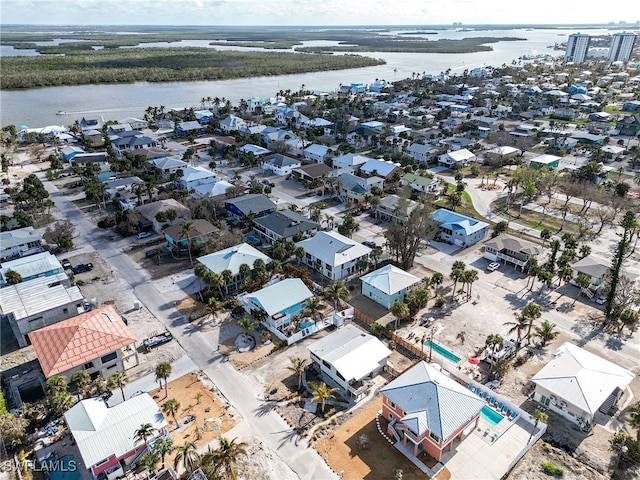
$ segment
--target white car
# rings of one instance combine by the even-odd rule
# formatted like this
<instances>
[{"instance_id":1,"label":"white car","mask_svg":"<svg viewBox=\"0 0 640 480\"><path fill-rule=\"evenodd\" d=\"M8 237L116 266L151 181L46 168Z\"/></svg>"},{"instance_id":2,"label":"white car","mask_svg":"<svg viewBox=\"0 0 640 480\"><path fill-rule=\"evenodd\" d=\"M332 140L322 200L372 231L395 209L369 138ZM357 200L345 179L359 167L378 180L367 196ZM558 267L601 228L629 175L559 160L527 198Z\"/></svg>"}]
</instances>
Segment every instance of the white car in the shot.
<instances>
[{"instance_id":1,"label":"white car","mask_svg":"<svg viewBox=\"0 0 640 480\"><path fill-rule=\"evenodd\" d=\"M496 262L492 262L494 263L490 263L487 267L487 270L492 272L500 268L500 264Z\"/></svg>"},{"instance_id":2,"label":"white car","mask_svg":"<svg viewBox=\"0 0 640 480\"><path fill-rule=\"evenodd\" d=\"M149 232L148 232L144 231L146 232L141 232L137 234L137 238L140 239L146 238L151 236L152 234Z\"/></svg>"},{"instance_id":3,"label":"white car","mask_svg":"<svg viewBox=\"0 0 640 480\"><path fill-rule=\"evenodd\" d=\"M604 295L599 295L595 300L596 303L600 305L602 305L606 303L607 299L608 298Z\"/></svg>"}]
</instances>

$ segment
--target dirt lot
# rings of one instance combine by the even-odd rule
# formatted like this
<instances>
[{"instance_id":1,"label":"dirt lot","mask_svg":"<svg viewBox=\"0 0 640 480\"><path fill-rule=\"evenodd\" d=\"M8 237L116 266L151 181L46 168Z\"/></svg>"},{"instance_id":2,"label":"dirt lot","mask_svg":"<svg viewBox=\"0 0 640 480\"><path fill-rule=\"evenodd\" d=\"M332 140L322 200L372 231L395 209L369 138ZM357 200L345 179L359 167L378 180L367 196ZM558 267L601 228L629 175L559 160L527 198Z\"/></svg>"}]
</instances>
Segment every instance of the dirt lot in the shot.
<instances>
[{"instance_id":1,"label":"dirt lot","mask_svg":"<svg viewBox=\"0 0 640 480\"><path fill-rule=\"evenodd\" d=\"M168 383L168 395L162 387L148 392L160 407L169 399L176 399L181 405L176 417L178 429L173 418L165 414L167 418L169 432L176 445L181 445L192 440L199 447L209 444L213 440L224 434L234 426L235 422L228 413L223 402L214 392L215 388L212 384L208 386L203 383L203 379L193 372ZM167 462L172 465L174 454L168 458ZM202 397L198 400L196 396L198 393ZM193 415L195 419L189 419Z\"/></svg>"},{"instance_id":2,"label":"dirt lot","mask_svg":"<svg viewBox=\"0 0 640 480\"><path fill-rule=\"evenodd\" d=\"M322 440L316 444L316 450L322 455L333 470L339 473L344 472L343 479L348 480L373 480L394 478L394 472L398 469L402 470L404 480L423 480L427 476L396 449L378 432L375 420L376 412L381 408L380 399L374 399L367 407L360 411ZM366 435L370 443L368 447L364 448L358 444L360 435ZM445 480L449 478L445 469L438 475L438 479ZM420 458L427 464L427 459Z\"/></svg>"}]
</instances>

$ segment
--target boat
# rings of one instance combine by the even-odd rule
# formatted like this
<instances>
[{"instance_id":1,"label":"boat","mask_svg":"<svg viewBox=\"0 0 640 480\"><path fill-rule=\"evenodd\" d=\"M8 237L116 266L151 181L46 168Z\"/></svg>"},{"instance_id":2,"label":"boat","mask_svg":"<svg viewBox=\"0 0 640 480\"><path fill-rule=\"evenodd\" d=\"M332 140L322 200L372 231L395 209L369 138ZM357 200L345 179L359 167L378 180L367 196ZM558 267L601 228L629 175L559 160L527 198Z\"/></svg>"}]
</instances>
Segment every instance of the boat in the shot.
<instances>
[{"instance_id":1,"label":"boat","mask_svg":"<svg viewBox=\"0 0 640 480\"><path fill-rule=\"evenodd\" d=\"M161 334L152 336L153 337L148 338L143 341L143 346L144 350L148 352L153 348L168 342L172 340L173 338L172 334L167 331Z\"/></svg>"},{"instance_id":2,"label":"boat","mask_svg":"<svg viewBox=\"0 0 640 480\"><path fill-rule=\"evenodd\" d=\"M67 115L67 112L59 110L56 114L57 115Z\"/></svg>"}]
</instances>

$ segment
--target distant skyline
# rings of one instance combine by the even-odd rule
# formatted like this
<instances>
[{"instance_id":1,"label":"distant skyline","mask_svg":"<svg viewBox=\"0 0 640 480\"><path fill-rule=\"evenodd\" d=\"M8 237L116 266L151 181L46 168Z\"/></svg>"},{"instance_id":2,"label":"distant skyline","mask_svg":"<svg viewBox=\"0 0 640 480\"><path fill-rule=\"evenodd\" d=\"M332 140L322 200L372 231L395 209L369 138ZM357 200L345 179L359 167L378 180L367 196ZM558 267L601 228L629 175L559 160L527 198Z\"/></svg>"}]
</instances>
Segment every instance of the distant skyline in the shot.
<instances>
[{"instance_id":1,"label":"distant skyline","mask_svg":"<svg viewBox=\"0 0 640 480\"><path fill-rule=\"evenodd\" d=\"M136 25L295 26L334 25L338 26L361 25L450 25L454 22L470 25L477 24L600 24L625 20L630 27L640 20L640 2L619 3L614 9L599 8L595 5L560 2L556 0L541 0L527 5L505 0L393 0L389 2L374 2L367 0L135 0L0 0L0 14L3 24L82 25Z\"/></svg>"}]
</instances>

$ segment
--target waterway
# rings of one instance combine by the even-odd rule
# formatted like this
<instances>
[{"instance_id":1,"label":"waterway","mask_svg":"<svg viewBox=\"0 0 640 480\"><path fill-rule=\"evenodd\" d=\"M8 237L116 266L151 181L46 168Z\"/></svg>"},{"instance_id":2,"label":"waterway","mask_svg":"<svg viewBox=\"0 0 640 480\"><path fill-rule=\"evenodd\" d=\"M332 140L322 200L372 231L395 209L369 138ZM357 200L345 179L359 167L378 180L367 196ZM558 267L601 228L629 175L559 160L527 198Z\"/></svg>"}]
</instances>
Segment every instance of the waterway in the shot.
<instances>
[{"instance_id":1,"label":"waterway","mask_svg":"<svg viewBox=\"0 0 640 480\"><path fill-rule=\"evenodd\" d=\"M413 73L437 74L450 68L453 73L485 65L498 66L511 63L525 55L547 54L558 56L564 52L551 48L554 44L564 42L575 29L548 29L483 30L462 32L453 30L439 31L437 35L423 35L432 40L443 38L465 38L478 36L495 37L519 37L527 40L493 43L493 51L464 54L404 53L370 52L361 54L386 60L385 65L356 69L217 81L155 83L139 82L134 84L65 86L13 91L0 91L0 126L12 124L39 127L49 125L68 125L85 115L103 115L106 120L119 120L129 117L142 117L147 106L164 106L168 108L199 107L201 98L213 97L225 98L235 103L254 96L265 98L275 95L280 90L299 90L302 85L313 91L333 91L343 84L354 82L370 83L378 79L393 81L411 77ZM166 45L204 46L208 41L173 42ZM602 29L588 31L592 36L611 33ZM1 54L16 54L3 47ZM231 46L210 48L239 49ZM305 42L315 46L319 42ZM61 110L65 115L56 115Z\"/></svg>"}]
</instances>

